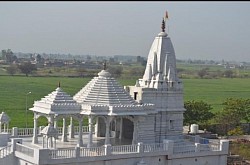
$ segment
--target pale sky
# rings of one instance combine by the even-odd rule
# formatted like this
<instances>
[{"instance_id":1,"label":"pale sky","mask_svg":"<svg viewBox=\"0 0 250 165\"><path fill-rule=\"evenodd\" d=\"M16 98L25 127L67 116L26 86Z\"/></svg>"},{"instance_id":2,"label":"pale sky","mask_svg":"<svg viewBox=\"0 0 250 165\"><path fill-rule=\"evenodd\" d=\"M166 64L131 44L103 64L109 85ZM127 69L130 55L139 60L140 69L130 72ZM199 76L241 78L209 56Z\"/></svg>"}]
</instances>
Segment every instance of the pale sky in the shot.
<instances>
[{"instance_id":1,"label":"pale sky","mask_svg":"<svg viewBox=\"0 0 250 165\"><path fill-rule=\"evenodd\" d=\"M0 50L9 48L14 52L35 53L86 54L101 56L126 55L131 55L147 57L150 48L155 36L161 31L161 22L166 10L168 11L169 17L167 24L169 35L173 43L175 50L177 59L228 60L232 60L250 62L250 2L239 1L231 2L202 1L198 2L194 1L185 2L163 1L140 1L136 2L132 1L108 1L104 2L98 1L69 1L53 2L49 1L17 2L0 1Z\"/></svg>"}]
</instances>

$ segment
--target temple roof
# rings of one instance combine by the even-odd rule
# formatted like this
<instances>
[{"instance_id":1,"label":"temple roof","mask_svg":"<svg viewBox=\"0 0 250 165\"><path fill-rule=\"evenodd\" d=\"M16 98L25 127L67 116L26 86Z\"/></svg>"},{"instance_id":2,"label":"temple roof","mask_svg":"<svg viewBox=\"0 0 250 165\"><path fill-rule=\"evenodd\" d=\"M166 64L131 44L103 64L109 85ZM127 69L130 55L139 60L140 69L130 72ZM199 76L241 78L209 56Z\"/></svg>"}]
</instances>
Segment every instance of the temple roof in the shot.
<instances>
[{"instance_id":1,"label":"temple roof","mask_svg":"<svg viewBox=\"0 0 250 165\"><path fill-rule=\"evenodd\" d=\"M153 104L147 104L141 105L132 98L125 90L111 75L108 71L104 70L98 73L98 77L95 77L73 97L77 102L82 104L82 110L81 114L90 115L146 115L150 113L155 113L154 106Z\"/></svg>"},{"instance_id":2,"label":"temple roof","mask_svg":"<svg viewBox=\"0 0 250 165\"><path fill-rule=\"evenodd\" d=\"M73 97L78 103L92 105L133 105L138 104L124 89L112 76L111 78L111 74L105 70L102 70L102 71L98 73L98 77L95 77Z\"/></svg>"},{"instance_id":3,"label":"temple roof","mask_svg":"<svg viewBox=\"0 0 250 165\"><path fill-rule=\"evenodd\" d=\"M44 114L75 114L80 113L81 109L81 105L76 102L72 97L63 91L59 85L54 91L43 98L41 100L37 101L34 102L34 107L32 108L30 108L30 110Z\"/></svg>"}]
</instances>

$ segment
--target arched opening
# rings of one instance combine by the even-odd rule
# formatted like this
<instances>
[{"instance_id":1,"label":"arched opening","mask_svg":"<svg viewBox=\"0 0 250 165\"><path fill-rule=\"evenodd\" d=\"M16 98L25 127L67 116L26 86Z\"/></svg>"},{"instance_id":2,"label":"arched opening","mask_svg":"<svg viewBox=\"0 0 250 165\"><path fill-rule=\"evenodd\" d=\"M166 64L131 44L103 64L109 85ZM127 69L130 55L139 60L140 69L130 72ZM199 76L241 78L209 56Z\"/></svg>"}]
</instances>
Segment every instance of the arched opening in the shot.
<instances>
[{"instance_id":1,"label":"arched opening","mask_svg":"<svg viewBox=\"0 0 250 165\"><path fill-rule=\"evenodd\" d=\"M48 119L44 116L42 115L38 117L37 120L37 126L39 127L40 126L44 127L48 125Z\"/></svg>"},{"instance_id":2,"label":"arched opening","mask_svg":"<svg viewBox=\"0 0 250 165\"><path fill-rule=\"evenodd\" d=\"M126 118L121 119L123 120L122 129L122 137L126 139L133 139L134 125L134 123L130 120Z\"/></svg>"},{"instance_id":3,"label":"arched opening","mask_svg":"<svg viewBox=\"0 0 250 165\"><path fill-rule=\"evenodd\" d=\"M97 129L98 129L97 133L97 137L105 137L106 131L106 125L105 121L103 117L98 117L96 118L97 122Z\"/></svg>"}]
</instances>

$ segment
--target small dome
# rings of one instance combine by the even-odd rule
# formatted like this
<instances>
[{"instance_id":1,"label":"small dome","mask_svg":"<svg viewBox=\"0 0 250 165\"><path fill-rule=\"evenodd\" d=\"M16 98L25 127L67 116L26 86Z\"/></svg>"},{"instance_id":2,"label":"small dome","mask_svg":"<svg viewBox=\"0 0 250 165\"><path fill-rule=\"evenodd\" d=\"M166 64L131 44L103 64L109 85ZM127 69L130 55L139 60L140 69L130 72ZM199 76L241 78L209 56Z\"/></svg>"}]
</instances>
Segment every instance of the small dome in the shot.
<instances>
[{"instance_id":1,"label":"small dome","mask_svg":"<svg viewBox=\"0 0 250 165\"><path fill-rule=\"evenodd\" d=\"M166 37L167 35L167 33L163 32L161 32L157 35L160 37Z\"/></svg>"},{"instance_id":2,"label":"small dome","mask_svg":"<svg viewBox=\"0 0 250 165\"><path fill-rule=\"evenodd\" d=\"M106 77L111 77L111 74L105 70L103 70L97 74L99 75L97 76Z\"/></svg>"},{"instance_id":3,"label":"small dome","mask_svg":"<svg viewBox=\"0 0 250 165\"><path fill-rule=\"evenodd\" d=\"M0 115L0 122L3 123L9 123L10 120L8 116L5 112L2 112Z\"/></svg>"},{"instance_id":4,"label":"small dome","mask_svg":"<svg viewBox=\"0 0 250 165\"><path fill-rule=\"evenodd\" d=\"M35 106L29 109L36 112L39 112L45 114L72 114L79 113L81 110L81 105L76 102L72 97L61 89L59 85L53 92L52 92L40 100L39 101L35 101L34 105Z\"/></svg>"}]
</instances>

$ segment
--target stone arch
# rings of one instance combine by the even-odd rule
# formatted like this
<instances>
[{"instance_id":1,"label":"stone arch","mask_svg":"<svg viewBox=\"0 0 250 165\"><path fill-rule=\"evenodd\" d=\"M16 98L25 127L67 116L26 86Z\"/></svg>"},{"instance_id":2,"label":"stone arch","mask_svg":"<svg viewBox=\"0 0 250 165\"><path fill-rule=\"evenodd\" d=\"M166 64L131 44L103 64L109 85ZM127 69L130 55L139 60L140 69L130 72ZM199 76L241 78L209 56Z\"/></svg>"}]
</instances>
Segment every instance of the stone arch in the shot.
<instances>
[{"instance_id":1,"label":"stone arch","mask_svg":"<svg viewBox=\"0 0 250 165\"><path fill-rule=\"evenodd\" d=\"M39 114L35 115L35 116L37 120L37 126L44 126L44 127L48 125L48 116L44 114Z\"/></svg>"},{"instance_id":2,"label":"stone arch","mask_svg":"<svg viewBox=\"0 0 250 165\"><path fill-rule=\"evenodd\" d=\"M121 129L122 133L122 138L128 139L132 140L133 139L134 127L134 118L131 116L126 116L122 117L122 131Z\"/></svg>"},{"instance_id":3,"label":"stone arch","mask_svg":"<svg viewBox=\"0 0 250 165\"><path fill-rule=\"evenodd\" d=\"M96 119L96 128L97 132L96 130L96 136L99 137L105 137L106 131L105 133L106 128L106 124L105 124L107 119L105 118L107 117L101 116L97 116L95 117Z\"/></svg>"}]
</instances>

